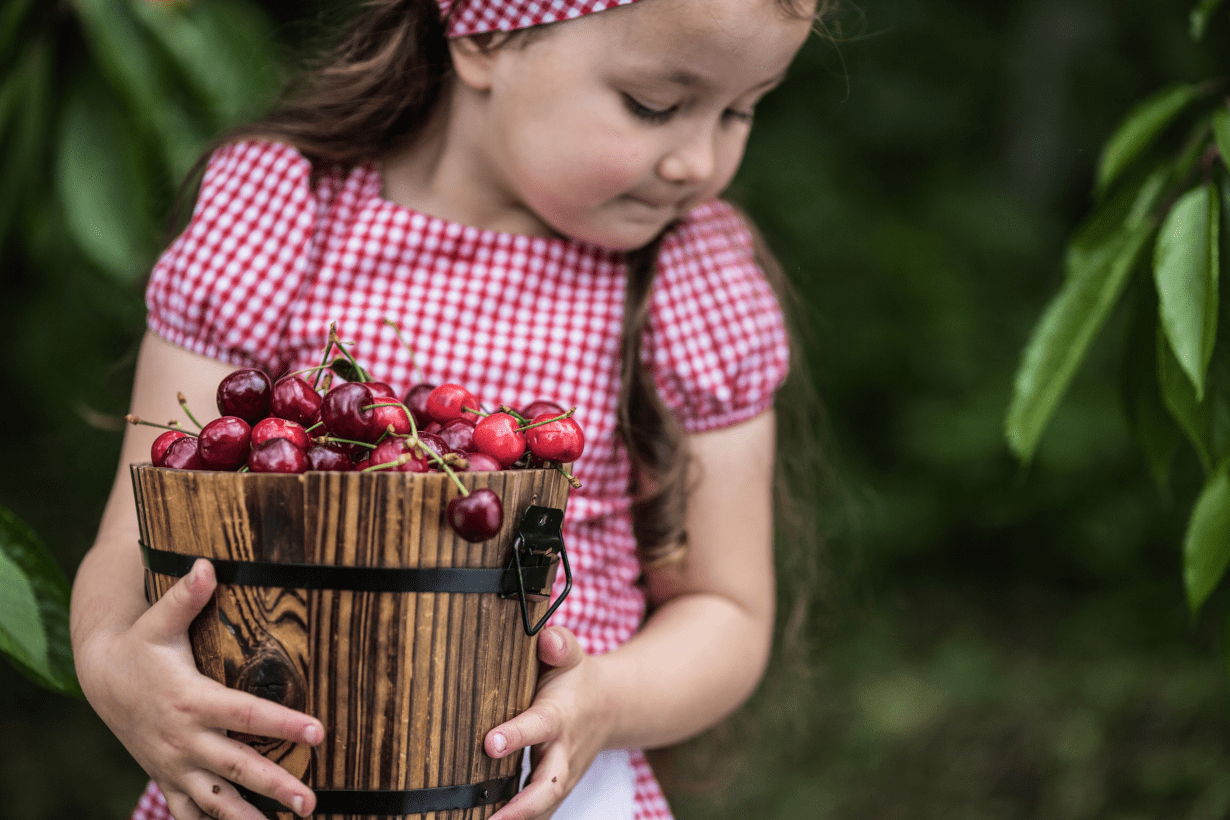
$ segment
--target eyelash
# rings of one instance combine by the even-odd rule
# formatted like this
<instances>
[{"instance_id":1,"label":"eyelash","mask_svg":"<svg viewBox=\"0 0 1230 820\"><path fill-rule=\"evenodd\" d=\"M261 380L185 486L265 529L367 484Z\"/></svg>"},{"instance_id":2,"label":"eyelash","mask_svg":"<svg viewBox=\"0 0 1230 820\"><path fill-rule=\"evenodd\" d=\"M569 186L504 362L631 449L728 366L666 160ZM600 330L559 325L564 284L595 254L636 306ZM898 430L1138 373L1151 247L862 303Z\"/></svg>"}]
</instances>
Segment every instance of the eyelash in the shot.
<instances>
[{"instance_id":1,"label":"eyelash","mask_svg":"<svg viewBox=\"0 0 1230 820\"><path fill-rule=\"evenodd\" d=\"M676 113L678 106L672 106L664 111L648 107L638 101L633 97L625 93L622 97L626 108L637 118L652 125L663 125ZM729 109L722 114L724 119L751 124L754 114L750 111L740 111Z\"/></svg>"}]
</instances>

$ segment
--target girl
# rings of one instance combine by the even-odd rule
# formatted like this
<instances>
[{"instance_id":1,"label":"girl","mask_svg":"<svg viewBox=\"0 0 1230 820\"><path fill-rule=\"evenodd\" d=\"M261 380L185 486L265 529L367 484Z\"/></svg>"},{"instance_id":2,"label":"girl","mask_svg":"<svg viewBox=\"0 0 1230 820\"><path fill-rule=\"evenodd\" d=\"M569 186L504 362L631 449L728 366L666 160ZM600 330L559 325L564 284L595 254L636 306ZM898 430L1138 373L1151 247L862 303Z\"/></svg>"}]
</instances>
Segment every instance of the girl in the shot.
<instances>
[{"instance_id":1,"label":"girl","mask_svg":"<svg viewBox=\"0 0 1230 820\"><path fill-rule=\"evenodd\" d=\"M541 818L666 818L671 815L640 749L674 744L715 724L751 695L767 663L774 612L771 519L775 392L784 377L788 355L780 308L754 256L750 228L718 197L738 167L757 101L780 82L815 20L815 0L370 0L358 15L331 61L309 76L281 110L231 138L210 156L191 223L156 264L147 293L149 327L138 360L131 411L148 418L175 418L179 390L195 408L213 407L212 387L235 366L260 366L272 375L313 365L333 320L379 379L403 388L417 381L407 352L381 332L381 317L395 317L417 351L425 382L461 381L478 395L516 404L546 396L575 407L590 444L575 470L585 487L570 498L564 534L577 571L574 589L538 642L544 672L532 708L486 735L485 751L498 758L532 748L533 776L493 820ZM315 745L324 734L315 718L219 685L196 673L186 630L215 588L211 565L204 560L153 607L145 603L127 463L146 460L153 432L131 428L98 538L74 581L72 620L79 677L91 703L153 779L134 817L260 819L235 784L310 815L315 797L305 785L227 734L231 730Z\"/></svg>"}]
</instances>

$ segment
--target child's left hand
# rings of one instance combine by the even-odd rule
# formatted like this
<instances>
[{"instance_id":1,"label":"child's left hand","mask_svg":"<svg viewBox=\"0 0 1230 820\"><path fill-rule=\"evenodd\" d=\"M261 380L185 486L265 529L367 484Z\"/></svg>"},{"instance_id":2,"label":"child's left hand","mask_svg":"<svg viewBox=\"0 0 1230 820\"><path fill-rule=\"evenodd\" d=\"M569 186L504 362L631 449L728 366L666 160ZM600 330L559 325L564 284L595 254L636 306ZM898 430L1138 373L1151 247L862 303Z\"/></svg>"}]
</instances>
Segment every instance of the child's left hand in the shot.
<instances>
[{"instance_id":1,"label":"child's left hand","mask_svg":"<svg viewBox=\"0 0 1230 820\"><path fill-rule=\"evenodd\" d=\"M547 668L540 675L534 702L527 711L490 731L485 738L485 752L496 759L520 752L526 747L532 747L533 775L526 787L494 815L490 820L533 820L550 817L584 774L605 745L615 719L602 683L601 658L585 654L572 632L561 626L549 626L539 634L538 658Z\"/></svg>"}]
</instances>

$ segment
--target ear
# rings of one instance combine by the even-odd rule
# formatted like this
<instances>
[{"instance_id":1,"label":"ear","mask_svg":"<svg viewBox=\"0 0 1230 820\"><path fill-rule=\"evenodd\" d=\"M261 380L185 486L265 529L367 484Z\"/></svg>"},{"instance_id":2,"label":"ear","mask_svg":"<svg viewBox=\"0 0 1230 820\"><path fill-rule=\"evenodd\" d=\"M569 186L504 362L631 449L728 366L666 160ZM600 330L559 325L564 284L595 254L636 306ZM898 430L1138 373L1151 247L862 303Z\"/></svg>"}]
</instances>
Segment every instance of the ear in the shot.
<instances>
[{"instance_id":1,"label":"ear","mask_svg":"<svg viewBox=\"0 0 1230 820\"><path fill-rule=\"evenodd\" d=\"M483 48L473 37L464 36L449 39L448 44L456 76L465 85L476 91L489 91L492 84L493 64L497 49Z\"/></svg>"}]
</instances>

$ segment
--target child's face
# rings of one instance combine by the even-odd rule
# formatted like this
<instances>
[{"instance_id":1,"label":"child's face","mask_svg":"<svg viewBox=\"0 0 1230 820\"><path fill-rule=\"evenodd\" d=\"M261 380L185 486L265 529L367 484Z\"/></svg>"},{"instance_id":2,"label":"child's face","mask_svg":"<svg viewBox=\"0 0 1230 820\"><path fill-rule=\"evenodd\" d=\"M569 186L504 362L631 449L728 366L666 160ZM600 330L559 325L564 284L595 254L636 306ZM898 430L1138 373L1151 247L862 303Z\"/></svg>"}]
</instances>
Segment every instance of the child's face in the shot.
<instances>
[{"instance_id":1,"label":"child's face","mask_svg":"<svg viewBox=\"0 0 1230 820\"><path fill-rule=\"evenodd\" d=\"M493 195L514 209L521 209L534 232L557 233L610 248L628 250L645 244L669 223L702 201L715 197L727 186L741 161L755 104L782 76L810 30L811 20L789 18L774 0L645 0L556 25L525 43L513 42L480 57L481 134L475 136ZM464 66L458 65L459 76L470 85Z\"/></svg>"}]
</instances>

